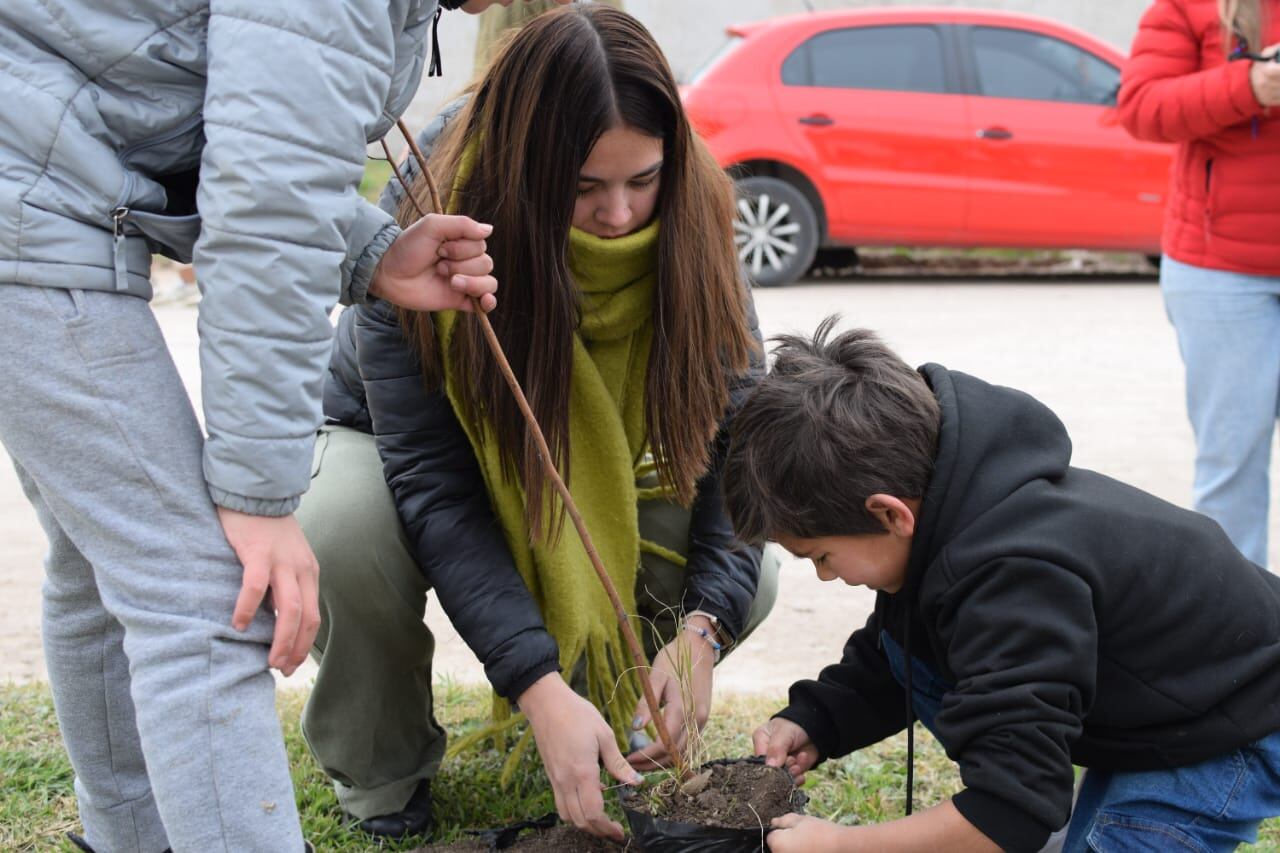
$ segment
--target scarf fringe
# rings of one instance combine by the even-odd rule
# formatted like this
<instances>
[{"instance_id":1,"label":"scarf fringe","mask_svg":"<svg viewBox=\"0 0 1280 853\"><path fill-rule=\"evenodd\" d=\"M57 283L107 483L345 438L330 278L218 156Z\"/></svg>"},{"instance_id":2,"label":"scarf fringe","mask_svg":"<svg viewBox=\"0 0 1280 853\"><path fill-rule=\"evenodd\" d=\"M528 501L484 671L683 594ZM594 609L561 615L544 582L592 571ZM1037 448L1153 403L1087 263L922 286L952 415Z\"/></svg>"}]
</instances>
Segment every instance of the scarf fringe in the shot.
<instances>
[{"instance_id":1,"label":"scarf fringe","mask_svg":"<svg viewBox=\"0 0 1280 853\"><path fill-rule=\"evenodd\" d=\"M654 501L658 500L669 501L674 500L676 496L674 490L667 486L646 487L637 487L636 491L638 501ZM642 478L637 474L637 481Z\"/></svg>"},{"instance_id":2,"label":"scarf fringe","mask_svg":"<svg viewBox=\"0 0 1280 853\"><path fill-rule=\"evenodd\" d=\"M686 568L688 560L686 556L676 551L649 540L641 539L639 544L641 552L648 553L666 560L682 568Z\"/></svg>"}]
</instances>

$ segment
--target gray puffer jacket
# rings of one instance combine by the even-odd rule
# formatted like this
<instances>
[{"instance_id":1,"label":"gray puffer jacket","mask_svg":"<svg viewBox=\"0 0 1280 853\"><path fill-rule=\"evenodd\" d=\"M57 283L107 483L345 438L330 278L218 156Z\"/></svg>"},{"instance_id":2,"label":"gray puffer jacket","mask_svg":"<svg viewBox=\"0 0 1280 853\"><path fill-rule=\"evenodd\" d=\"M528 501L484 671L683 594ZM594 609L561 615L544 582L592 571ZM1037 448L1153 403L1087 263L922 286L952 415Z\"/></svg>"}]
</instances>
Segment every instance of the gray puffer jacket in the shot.
<instances>
[{"instance_id":1,"label":"gray puffer jacket","mask_svg":"<svg viewBox=\"0 0 1280 853\"><path fill-rule=\"evenodd\" d=\"M199 317L204 408L208 435L204 464L211 495L219 505L260 515L287 515L305 492L332 330L327 316L335 301L363 301L376 262L400 231L389 216L357 195L367 144L387 131L412 98L422 73L426 40L438 0L6 0L0 4L0 283L124 292L148 299L150 256L154 250L197 264L204 294Z\"/></svg>"}]
</instances>

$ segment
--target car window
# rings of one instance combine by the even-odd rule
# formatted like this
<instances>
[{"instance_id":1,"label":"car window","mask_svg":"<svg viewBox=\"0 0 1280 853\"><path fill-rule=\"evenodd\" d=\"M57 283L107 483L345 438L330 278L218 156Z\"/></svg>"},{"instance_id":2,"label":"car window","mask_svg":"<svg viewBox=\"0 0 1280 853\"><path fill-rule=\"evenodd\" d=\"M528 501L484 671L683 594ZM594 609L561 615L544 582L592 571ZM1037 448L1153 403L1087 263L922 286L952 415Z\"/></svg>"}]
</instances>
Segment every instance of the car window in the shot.
<instances>
[{"instance_id":1,"label":"car window","mask_svg":"<svg viewBox=\"0 0 1280 853\"><path fill-rule=\"evenodd\" d=\"M883 26L839 29L817 34L795 49L782 66L782 80L785 85L940 93L946 93L941 36L936 28L928 26Z\"/></svg>"},{"instance_id":2,"label":"car window","mask_svg":"<svg viewBox=\"0 0 1280 853\"><path fill-rule=\"evenodd\" d=\"M741 36L731 34L727 42L723 44L696 69L690 76L688 81L690 85L696 84L722 60L730 54L743 40Z\"/></svg>"},{"instance_id":3,"label":"car window","mask_svg":"<svg viewBox=\"0 0 1280 853\"><path fill-rule=\"evenodd\" d=\"M972 30L971 39L975 56L979 93L985 96L1089 104L1104 104L1111 102L1119 83L1120 70L1095 55L1057 38L1020 30L990 27L977 27Z\"/></svg>"}]
</instances>

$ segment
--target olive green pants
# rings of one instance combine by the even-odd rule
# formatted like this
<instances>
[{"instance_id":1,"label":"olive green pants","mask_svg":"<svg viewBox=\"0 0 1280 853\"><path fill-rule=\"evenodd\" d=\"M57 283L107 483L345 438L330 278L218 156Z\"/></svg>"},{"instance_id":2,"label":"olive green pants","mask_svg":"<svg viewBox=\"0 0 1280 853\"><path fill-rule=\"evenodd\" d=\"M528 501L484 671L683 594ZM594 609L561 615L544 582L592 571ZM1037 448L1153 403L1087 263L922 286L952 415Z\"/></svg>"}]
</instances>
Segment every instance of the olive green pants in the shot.
<instances>
[{"instance_id":1,"label":"olive green pants","mask_svg":"<svg viewBox=\"0 0 1280 853\"><path fill-rule=\"evenodd\" d=\"M319 665L315 685L303 712L302 729L314 756L334 782L342 808L360 820L401 810L420 780L436 775L447 738L432 713L432 661L435 639L423 620L428 588L399 520L372 436L344 427L324 427L317 438L311 487L296 514L319 561L321 626L312 652ZM683 569L659 557L644 553L636 591L638 611L655 629L645 638L650 656L674 635L683 588ZM688 544L689 512L673 504L645 501L640 508L641 536L681 552ZM764 620L776 600L778 560L766 552L757 593L739 644Z\"/></svg>"}]
</instances>

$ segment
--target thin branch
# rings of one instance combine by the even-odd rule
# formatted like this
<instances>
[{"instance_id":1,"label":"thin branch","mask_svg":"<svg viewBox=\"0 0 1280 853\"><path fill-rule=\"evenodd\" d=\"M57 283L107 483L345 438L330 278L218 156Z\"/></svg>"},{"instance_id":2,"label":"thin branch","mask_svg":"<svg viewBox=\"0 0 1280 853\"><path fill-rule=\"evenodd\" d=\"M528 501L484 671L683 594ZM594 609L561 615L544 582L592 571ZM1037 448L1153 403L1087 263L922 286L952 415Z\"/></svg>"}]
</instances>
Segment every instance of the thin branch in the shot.
<instances>
[{"instance_id":1,"label":"thin branch","mask_svg":"<svg viewBox=\"0 0 1280 853\"><path fill-rule=\"evenodd\" d=\"M398 166L393 156L385 137L382 137L380 142L386 155L386 160L390 165L396 178L403 188L411 202L414 206L420 218L425 217L426 214L413 192L412 188L405 178Z\"/></svg>"},{"instance_id":2,"label":"thin branch","mask_svg":"<svg viewBox=\"0 0 1280 853\"><path fill-rule=\"evenodd\" d=\"M419 166L420 170L429 192L433 212L445 213L438 190L428 168L426 158L418 145L414 136L409 131L403 120L401 118L398 122L398 127L407 142L412 153Z\"/></svg>"}]
</instances>

